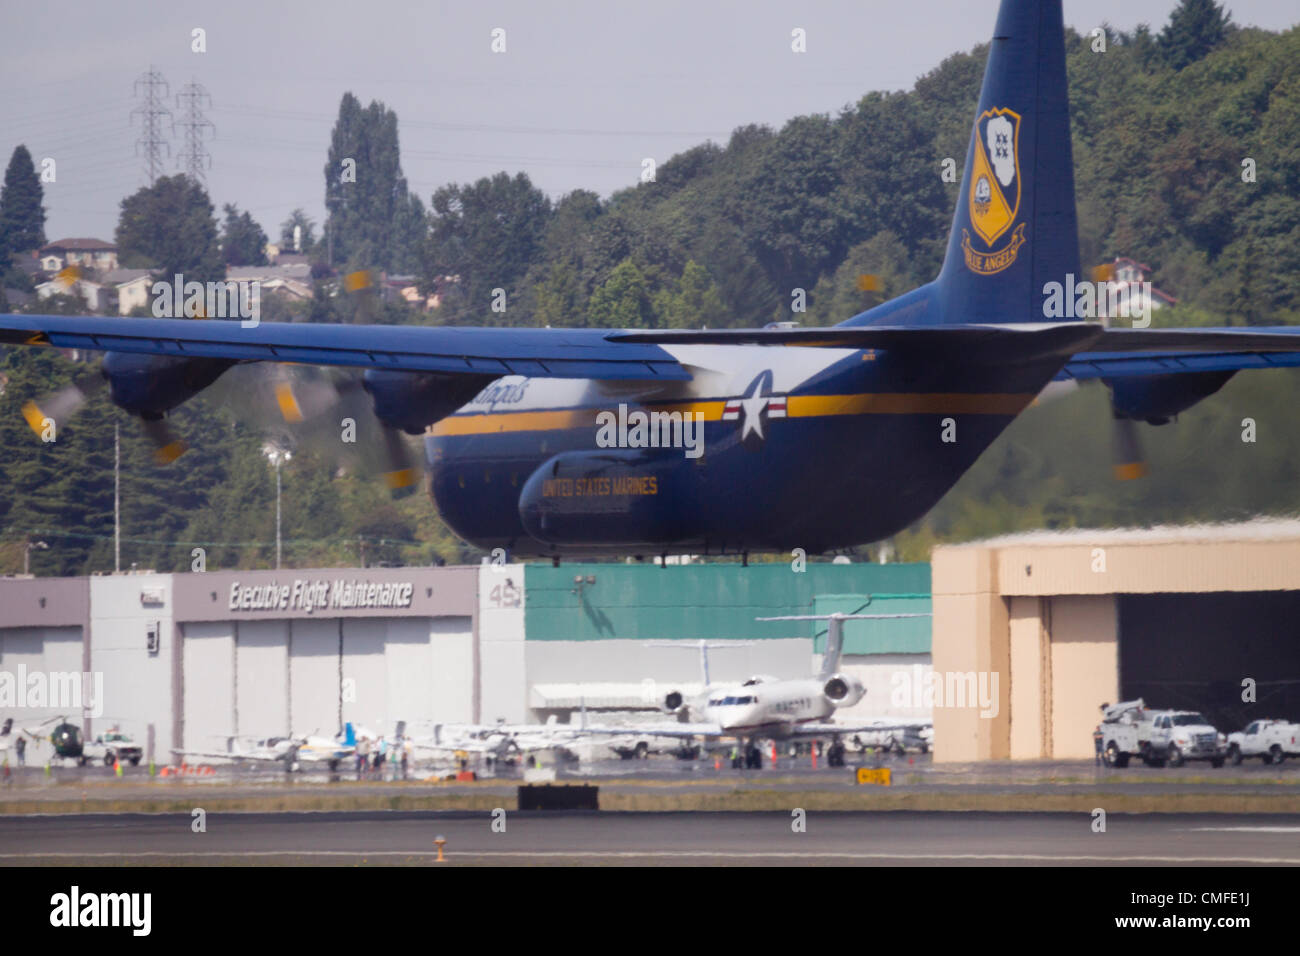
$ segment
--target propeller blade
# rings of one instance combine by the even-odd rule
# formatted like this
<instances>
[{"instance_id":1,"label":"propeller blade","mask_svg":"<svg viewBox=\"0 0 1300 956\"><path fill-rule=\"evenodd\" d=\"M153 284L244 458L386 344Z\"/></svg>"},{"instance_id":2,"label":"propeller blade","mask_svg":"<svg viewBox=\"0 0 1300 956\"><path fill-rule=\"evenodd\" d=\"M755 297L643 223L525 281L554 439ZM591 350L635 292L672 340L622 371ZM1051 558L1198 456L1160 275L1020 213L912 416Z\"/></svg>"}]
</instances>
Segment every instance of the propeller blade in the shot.
<instances>
[{"instance_id":1,"label":"propeller blade","mask_svg":"<svg viewBox=\"0 0 1300 956\"><path fill-rule=\"evenodd\" d=\"M189 447L185 441L176 435L168 425L165 419L160 417L156 419L142 418L143 430L155 447L154 452L155 459L161 464L169 464L174 461L187 451Z\"/></svg>"},{"instance_id":2,"label":"propeller blade","mask_svg":"<svg viewBox=\"0 0 1300 956\"><path fill-rule=\"evenodd\" d=\"M1138 433L1136 421L1128 418L1116 417L1113 421L1113 436L1114 474L1116 479L1123 481L1138 479L1146 475L1147 468Z\"/></svg>"},{"instance_id":3,"label":"propeller blade","mask_svg":"<svg viewBox=\"0 0 1300 956\"><path fill-rule=\"evenodd\" d=\"M277 405L284 421L290 424L299 424L318 418L361 390L360 380L351 378L338 382L328 379L310 379L285 375L274 383L274 392Z\"/></svg>"},{"instance_id":4,"label":"propeller blade","mask_svg":"<svg viewBox=\"0 0 1300 956\"><path fill-rule=\"evenodd\" d=\"M389 488L395 491L410 488L417 482L419 475L411 459L409 451L398 430L384 425L383 432L388 468L384 475L385 481Z\"/></svg>"},{"instance_id":5,"label":"propeller blade","mask_svg":"<svg viewBox=\"0 0 1300 956\"><path fill-rule=\"evenodd\" d=\"M372 402L361 377L353 375L318 377L304 370L283 368L273 384L275 403L284 422L292 426L293 441L331 457L340 454L334 420L367 421L378 428L378 436L382 441L382 451L375 447L351 446L350 455L359 458L362 467L382 463L384 483L396 493L418 484L421 473L398 429L385 424L374 415ZM375 435L374 429L367 429L366 434Z\"/></svg>"},{"instance_id":6,"label":"propeller blade","mask_svg":"<svg viewBox=\"0 0 1300 956\"><path fill-rule=\"evenodd\" d=\"M22 413L29 426L39 437L43 433L46 418L59 425L72 415L93 395L104 387L107 382L98 366L92 370L77 376L71 384L38 399L26 402L22 408Z\"/></svg>"}]
</instances>

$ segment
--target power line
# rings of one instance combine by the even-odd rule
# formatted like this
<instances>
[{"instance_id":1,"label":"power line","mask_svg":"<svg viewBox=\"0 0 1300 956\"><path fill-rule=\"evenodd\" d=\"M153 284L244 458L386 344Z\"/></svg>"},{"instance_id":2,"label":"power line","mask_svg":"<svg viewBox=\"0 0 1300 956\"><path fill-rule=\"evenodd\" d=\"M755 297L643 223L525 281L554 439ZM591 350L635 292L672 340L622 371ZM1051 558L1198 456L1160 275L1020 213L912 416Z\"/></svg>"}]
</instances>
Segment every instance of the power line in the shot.
<instances>
[{"instance_id":1,"label":"power line","mask_svg":"<svg viewBox=\"0 0 1300 956\"><path fill-rule=\"evenodd\" d=\"M143 90L143 103L131 111L132 123L138 114L142 120L141 134L136 144L138 155L143 154L147 174L151 187L162 172L162 152L164 148L170 156L170 145L163 139L162 123L163 117L170 117L171 113L163 103L169 88L161 73L152 67L135 81L133 95L139 96Z\"/></svg>"},{"instance_id":2,"label":"power line","mask_svg":"<svg viewBox=\"0 0 1300 956\"><path fill-rule=\"evenodd\" d=\"M184 150L179 160L179 164L190 178L200 184L205 183L206 170L211 168L211 157L205 146L205 136L209 134L215 136L215 126L203 114L203 102L212 107L211 97L203 86L196 81L191 81L176 95L177 105L184 108L184 115L179 125L184 130L185 140Z\"/></svg>"},{"instance_id":3,"label":"power line","mask_svg":"<svg viewBox=\"0 0 1300 956\"><path fill-rule=\"evenodd\" d=\"M387 537L362 534L353 534L330 538L317 538L283 539L282 544L288 546L323 546L352 545L358 541L374 544L419 547L431 547L434 542L415 539ZM269 549L275 547L276 541L256 541L168 540L123 536L119 539L125 543L166 547L187 548L198 546L216 549ZM115 536L111 534L97 534L90 532L71 532L52 529L34 529L23 531L9 528L2 540L9 540L8 534L92 541L113 541Z\"/></svg>"}]
</instances>

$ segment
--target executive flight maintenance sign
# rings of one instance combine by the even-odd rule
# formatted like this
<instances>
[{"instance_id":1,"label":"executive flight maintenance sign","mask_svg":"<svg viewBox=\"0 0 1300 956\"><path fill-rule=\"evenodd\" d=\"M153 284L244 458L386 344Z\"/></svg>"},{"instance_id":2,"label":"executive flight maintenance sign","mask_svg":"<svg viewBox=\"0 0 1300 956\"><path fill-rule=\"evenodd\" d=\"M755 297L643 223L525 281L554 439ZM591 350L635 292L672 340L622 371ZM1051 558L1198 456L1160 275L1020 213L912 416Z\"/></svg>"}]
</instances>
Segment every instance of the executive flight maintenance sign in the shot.
<instances>
[{"instance_id":1,"label":"executive flight maintenance sign","mask_svg":"<svg viewBox=\"0 0 1300 956\"><path fill-rule=\"evenodd\" d=\"M332 579L297 579L284 583L274 580L252 584L233 581L229 587L228 610L232 612L255 611L295 611L310 614L318 610L407 609L411 606L414 586L411 582L391 581L371 581L341 577Z\"/></svg>"}]
</instances>

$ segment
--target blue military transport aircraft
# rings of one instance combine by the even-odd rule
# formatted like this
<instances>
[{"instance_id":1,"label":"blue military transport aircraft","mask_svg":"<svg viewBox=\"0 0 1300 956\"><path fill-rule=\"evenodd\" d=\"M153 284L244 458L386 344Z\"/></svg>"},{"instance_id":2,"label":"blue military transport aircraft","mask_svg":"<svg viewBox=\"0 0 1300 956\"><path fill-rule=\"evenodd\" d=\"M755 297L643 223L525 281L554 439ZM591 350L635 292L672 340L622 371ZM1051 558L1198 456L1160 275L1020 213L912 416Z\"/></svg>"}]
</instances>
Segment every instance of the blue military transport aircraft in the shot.
<instances>
[{"instance_id":1,"label":"blue military transport aircraft","mask_svg":"<svg viewBox=\"0 0 1300 956\"><path fill-rule=\"evenodd\" d=\"M245 323L221 320L1 315L0 343L105 350L102 374L117 405L139 416L167 442L163 416L238 363L269 362L361 367L377 419L397 446L397 430L424 435L432 496L448 525L475 546L533 555L712 553L802 549L819 552L880 540L923 516L1052 380L1102 379L1110 389L1114 416L1129 435L1136 420L1160 424L1219 389L1238 370L1300 364L1300 327L1236 329L1107 328L1096 322L1060 319L1061 289L1073 290L1080 277L1061 0L1003 0L998 15L944 264L937 280L832 327L665 331ZM62 411L29 408L35 424ZM289 393L281 404L297 413Z\"/></svg>"}]
</instances>

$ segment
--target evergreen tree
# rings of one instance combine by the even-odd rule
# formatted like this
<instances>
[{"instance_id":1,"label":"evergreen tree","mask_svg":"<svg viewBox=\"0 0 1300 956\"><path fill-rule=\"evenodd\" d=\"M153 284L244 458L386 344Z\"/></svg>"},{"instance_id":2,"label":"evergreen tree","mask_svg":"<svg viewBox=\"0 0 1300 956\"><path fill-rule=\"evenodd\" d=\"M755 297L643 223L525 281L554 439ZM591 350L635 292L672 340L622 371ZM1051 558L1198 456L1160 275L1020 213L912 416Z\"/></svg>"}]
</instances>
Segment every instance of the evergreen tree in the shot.
<instances>
[{"instance_id":1,"label":"evergreen tree","mask_svg":"<svg viewBox=\"0 0 1300 956\"><path fill-rule=\"evenodd\" d=\"M363 109L358 99L349 92L342 97L325 168L325 203L328 215L325 236L330 266L357 261L365 267L396 271L417 265L423 238L423 205L411 197L401 169L397 115L376 100Z\"/></svg>"},{"instance_id":2,"label":"evergreen tree","mask_svg":"<svg viewBox=\"0 0 1300 956\"><path fill-rule=\"evenodd\" d=\"M1157 45L1166 62L1175 70L1179 70L1203 58L1223 42L1231 26L1229 14L1213 0L1183 0L1171 15L1169 23L1157 38Z\"/></svg>"},{"instance_id":3,"label":"evergreen tree","mask_svg":"<svg viewBox=\"0 0 1300 956\"><path fill-rule=\"evenodd\" d=\"M668 328L691 329L726 327L728 313L715 284L705 268L688 259L675 289L664 289L655 297L655 310L663 327Z\"/></svg>"},{"instance_id":4,"label":"evergreen tree","mask_svg":"<svg viewBox=\"0 0 1300 956\"><path fill-rule=\"evenodd\" d=\"M171 275L182 274L186 282L223 281L225 274L213 207L203 187L183 174L162 178L123 200L116 233L119 261L124 267L149 268L170 281Z\"/></svg>"},{"instance_id":5,"label":"evergreen tree","mask_svg":"<svg viewBox=\"0 0 1300 956\"><path fill-rule=\"evenodd\" d=\"M428 218L423 202L413 193L406 196L406 202L397 204L393 225L393 249L390 261L390 268L397 273L408 275L417 275L422 266L427 249Z\"/></svg>"},{"instance_id":6,"label":"evergreen tree","mask_svg":"<svg viewBox=\"0 0 1300 956\"><path fill-rule=\"evenodd\" d=\"M264 439L256 430L245 426L235 426L230 436L230 447L223 479L212 488L205 508L190 520L183 533L185 538L205 548L208 568L266 568L274 565L275 515L275 495L274 470L263 452Z\"/></svg>"},{"instance_id":7,"label":"evergreen tree","mask_svg":"<svg viewBox=\"0 0 1300 956\"><path fill-rule=\"evenodd\" d=\"M593 327L617 329L622 328L652 328L658 325L647 280L644 273L629 259L618 265L609 276L608 280L595 290L588 304L587 324Z\"/></svg>"},{"instance_id":8,"label":"evergreen tree","mask_svg":"<svg viewBox=\"0 0 1300 956\"><path fill-rule=\"evenodd\" d=\"M503 172L465 186L453 185L440 188L432 197L430 238L423 276L427 287L432 288L439 276L460 276L448 297L449 313L453 319L481 322L500 319L502 314L490 312L496 288L504 289L508 311L518 295L530 262L537 255L551 215L551 201L522 173L511 177Z\"/></svg>"},{"instance_id":9,"label":"evergreen tree","mask_svg":"<svg viewBox=\"0 0 1300 956\"><path fill-rule=\"evenodd\" d=\"M295 208L287 219L281 224L280 239L281 250L302 254L308 254L314 249L316 242L314 221L300 208ZM299 228L299 245L295 246L294 241L295 227Z\"/></svg>"},{"instance_id":10,"label":"evergreen tree","mask_svg":"<svg viewBox=\"0 0 1300 956\"><path fill-rule=\"evenodd\" d=\"M810 325L835 325L913 288L922 282L914 269L912 260L906 247L893 232L884 231L853 247L835 272L823 278L814 289L808 314L803 323Z\"/></svg>"},{"instance_id":11,"label":"evergreen tree","mask_svg":"<svg viewBox=\"0 0 1300 956\"><path fill-rule=\"evenodd\" d=\"M46 217L42 204L43 190L30 153L25 145L19 145L14 149L5 173L3 186L0 190L0 271L7 268L10 255L37 249L46 244L44 225Z\"/></svg>"},{"instance_id":12,"label":"evergreen tree","mask_svg":"<svg viewBox=\"0 0 1300 956\"><path fill-rule=\"evenodd\" d=\"M267 236L247 211L240 213L234 204L225 204L222 209L225 214L224 227L221 246L223 258L227 265L240 266L259 266L267 264L266 252Z\"/></svg>"},{"instance_id":13,"label":"evergreen tree","mask_svg":"<svg viewBox=\"0 0 1300 956\"><path fill-rule=\"evenodd\" d=\"M561 261L547 268L545 278L530 285L532 300L530 311L536 326L564 327L584 324L586 297L573 266Z\"/></svg>"}]
</instances>

